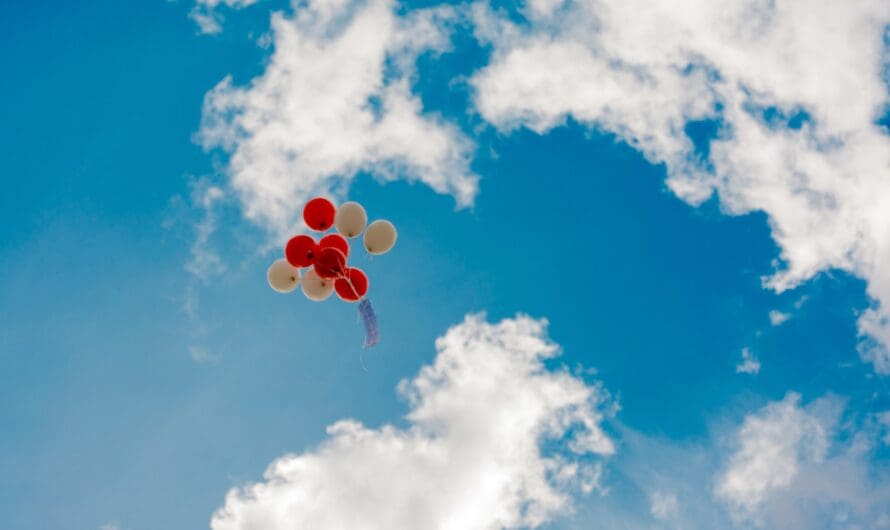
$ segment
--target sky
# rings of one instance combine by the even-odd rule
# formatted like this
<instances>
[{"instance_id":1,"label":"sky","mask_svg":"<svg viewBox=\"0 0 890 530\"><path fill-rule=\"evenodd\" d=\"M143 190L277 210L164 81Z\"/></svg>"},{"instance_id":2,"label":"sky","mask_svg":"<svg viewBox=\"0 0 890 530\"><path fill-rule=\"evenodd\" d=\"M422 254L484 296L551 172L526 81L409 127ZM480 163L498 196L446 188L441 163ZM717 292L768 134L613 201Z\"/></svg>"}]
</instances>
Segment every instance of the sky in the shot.
<instances>
[{"instance_id":1,"label":"sky","mask_svg":"<svg viewBox=\"0 0 890 530\"><path fill-rule=\"evenodd\" d=\"M890 5L882 1L689 1L545 0L450 3L373 0L149 0L138 2L33 0L0 4L0 141L4 163L0 218L0 527L9 529L182 530L377 529L890 529L890 61ZM366 351L355 306L333 298L321 303L270 290L265 274L289 237L302 231L301 205L317 195L363 203L371 219L390 219L400 231L396 247L384 256L353 255L369 276L382 341Z\"/></svg>"}]
</instances>

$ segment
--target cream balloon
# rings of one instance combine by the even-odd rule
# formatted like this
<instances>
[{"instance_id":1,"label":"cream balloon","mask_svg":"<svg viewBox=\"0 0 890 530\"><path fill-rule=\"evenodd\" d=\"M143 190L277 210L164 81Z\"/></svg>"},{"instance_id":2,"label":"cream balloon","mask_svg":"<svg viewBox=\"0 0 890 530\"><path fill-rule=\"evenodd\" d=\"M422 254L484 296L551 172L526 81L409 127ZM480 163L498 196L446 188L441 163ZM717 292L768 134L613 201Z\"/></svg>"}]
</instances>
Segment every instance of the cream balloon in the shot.
<instances>
[{"instance_id":1,"label":"cream balloon","mask_svg":"<svg viewBox=\"0 0 890 530\"><path fill-rule=\"evenodd\" d=\"M384 254L391 250L395 243L397 238L397 233L395 227L391 222L384 220L378 220L371 223L364 232L364 245L366 250L373 255L379 255Z\"/></svg>"},{"instance_id":2,"label":"cream balloon","mask_svg":"<svg viewBox=\"0 0 890 530\"><path fill-rule=\"evenodd\" d=\"M337 231L346 237L353 238L359 236L366 226L367 220L367 215L364 208L358 202L346 202L337 209L334 223Z\"/></svg>"},{"instance_id":3,"label":"cream balloon","mask_svg":"<svg viewBox=\"0 0 890 530\"><path fill-rule=\"evenodd\" d=\"M282 293L288 293L296 289L300 282L300 270L289 264L286 259L278 259L267 269L267 280L270 286L276 291Z\"/></svg>"},{"instance_id":4,"label":"cream balloon","mask_svg":"<svg viewBox=\"0 0 890 530\"><path fill-rule=\"evenodd\" d=\"M307 271L302 280L302 289L305 296L309 299L315 301L324 301L331 295L334 289L334 279L325 279L319 277L313 268Z\"/></svg>"}]
</instances>

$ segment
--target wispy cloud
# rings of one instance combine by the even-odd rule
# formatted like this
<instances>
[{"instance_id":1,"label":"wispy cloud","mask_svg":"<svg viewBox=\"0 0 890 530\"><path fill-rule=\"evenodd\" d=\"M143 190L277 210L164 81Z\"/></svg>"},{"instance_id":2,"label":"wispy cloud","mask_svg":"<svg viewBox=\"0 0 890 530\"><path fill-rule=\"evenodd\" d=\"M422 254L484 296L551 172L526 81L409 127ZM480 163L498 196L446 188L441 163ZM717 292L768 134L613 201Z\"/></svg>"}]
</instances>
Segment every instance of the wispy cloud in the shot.
<instances>
[{"instance_id":1,"label":"wispy cloud","mask_svg":"<svg viewBox=\"0 0 890 530\"><path fill-rule=\"evenodd\" d=\"M791 314L783 312L776 310L771 310L769 313L769 317L770 321L773 326L778 326L784 323L791 318Z\"/></svg>"},{"instance_id":2,"label":"wispy cloud","mask_svg":"<svg viewBox=\"0 0 890 530\"><path fill-rule=\"evenodd\" d=\"M192 359L193 360L198 363L206 363L211 364L216 363L219 359L219 357L203 347L197 346L189 346L189 352Z\"/></svg>"},{"instance_id":3,"label":"wispy cloud","mask_svg":"<svg viewBox=\"0 0 890 530\"><path fill-rule=\"evenodd\" d=\"M866 430L853 430L837 437L842 409L841 401L830 396L803 406L799 394L789 393L783 400L771 403L746 417L733 440L734 449L723 472L718 475L715 492L729 507L734 521L740 524L752 524L767 528L787 528L804 529L822 527L829 521L843 522L843 528L878 528L890 521L890 483L887 474L870 465L869 458L874 446L874 434Z\"/></svg>"},{"instance_id":4,"label":"wispy cloud","mask_svg":"<svg viewBox=\"0 0 890 530\"><path fill-rule=\"evenodd\" d=\"M881 428L883 432L882 440L885 445L890 445L890 410L878 414L878 421Z\"/></svg>"},{"instance_id":5,"label":"wispy cloud","mask_svg":"<svg viewBox=\"0 0 890 530\"><path fill-rule=\"evenodd\" d=\"M219 360L219 356L211 352L205 343L210 330L200 313L200 287L218 279L228 271L228 267L218 250L218 242L214 240L218 230L220 210L226 203L226 195L221 186L212 183L210 178L192 178L189 183L191 190L188 199L177 195L170 200L170 212L163 224L166 229L183 235L189 243L189 256L185 264L185 270L189 273L180 300L182 310L189 322L189 336L193 344L188 347L188 355L196 363L213 364Z\"/></svg>"},{"instance_id":6,"label":"wispy cloud","mask_svg":"<svg viewBox=\"0 0 890 530\"><path fill-rule=\"evenodd\" d=\"M789 394L784 401L770 404L758 413L747 417L738 434L738 447L730 459L728 467L718 480L716 494L731 504L738 518L750 518L761 508L773 491L787 488L797 476L802 459L818 464L823 462L828 446L826 429L817 419L799 407L800 396L796 394Z\"/></svg>"},{"instance_id":7,"label":"wispy cloud","mask_svg":"<svg viewBox=\"0 0 890 530\"><path fill-rule=\"evenodd\" d=\"M223 16L219 13L219 7L224 6L234 9L240 9L257 3L260 0L196 0L195 5L189 14L190 18L198 25L199 32L205 34L216 34L222 31Z\"/></svg>"},{"instance_id":8,"label":"wispy cloud","mask_svg":"<svg viewBox=\"0 0 890 530\"><path fill-rule=\"evenodd\" d=\"M568 524L568 528L588 529L592 520L601 528L682 529L692 530L732 529L809 530L816 528L884 528L890 519L890 476L874 452L879 433L868 425L842 420L843 401L831 395L806 403L794 392L753 410L738 419L723 418L709 437L681 442L646 435L621 427L618 443L622 451L608 461L606 474L616 478L603 484L611 490L608 497L592 499L578 506L577 524Z\"/></svg>"},{"instance_id":9,"label":"wispy cloud","mask_svg":"<svg viewBox=\"0 0 890 530\"><path fill-rule=\"evenodd\" d=\"M214 237L217 233L219 221L219 212L226 202L226 194L221 186L213 183L206 177L188 179L190 191L188 198L178 194L170 200L169 212L163 222L164 228L184 237L189 243L189 257L185 264L185 269L201 282L207 282L225 273L228 267L220 255Z\"/></svg>"},{"instance_id":10,"label":"wispy cloud","mask_svg":"<svg viewBox=\"0 0 890 530\"><path fill-rule=\"evenodd\" d=\"M741 352L742 360L736 367L736 372L754 375L760 372L761 364L758 358L751 352L749 348L745 347Z\"/></svg>"},{"instance_id":11,"label":"wispy cloud","mask_svg":"<svg viewBox=\"0 0 890 530\"><path fill-rule=\"evenodd\" d=\"M676 495L670 492L654 491L650 497L650 509L652 516L659 520L668 520L673 518L677 515L679 503Z\"/></svg>"},{"instance_id":12,"label":"wispy cloud","mask_svg":"<svg viewBox=\"0 0 890 530\"><path fill-rule=\"evenodd\" d=\"M192 194L192 203L203 216L194 226L194 238L190 250L190 259L186 265L187 270L203 281L222 274L226 271L226 266L211 244L211 238L217 228L217 205L224 199L224 193L221 187L209 184L205 181L198 181L194 184Z\"/></svg>"}]
</instances>

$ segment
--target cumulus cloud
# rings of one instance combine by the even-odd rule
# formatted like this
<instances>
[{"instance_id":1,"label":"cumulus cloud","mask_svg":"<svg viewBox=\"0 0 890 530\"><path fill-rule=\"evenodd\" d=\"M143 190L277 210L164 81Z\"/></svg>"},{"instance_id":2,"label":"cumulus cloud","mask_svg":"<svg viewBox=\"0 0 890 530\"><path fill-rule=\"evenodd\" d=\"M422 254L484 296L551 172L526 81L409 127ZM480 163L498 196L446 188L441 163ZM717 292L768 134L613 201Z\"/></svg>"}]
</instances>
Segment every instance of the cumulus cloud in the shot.
<instances>
[{"instance_id":1,"label":"cumulus cloud","mask_svg":"<svg viewBox=\"0 0 890 530\"><path fill-rule=\"evenodd\" d=\"M542 134L570 118L616 135L654 162L667 166L669 188L684 200L697 205L716 192L725 211L737 215L756 210L766 211L783 262L765 284L778 291L789 289L829 268L841 268L867 280L874 306L860 317L859 327L864 339L860 354L881 373L890 373L890 267L890 136L876 123L888 104L887 46L890 3L882 0L829 1L751 0L712 2L705 0L667 0L655 3L642 0L530 0L522 11L523 20L477 3L473 14L478 38L493 45L492 61L472 78L476 105L483 118L505 131L524 126ZM719 125L717 137L699 146L687 133L687 124L707 119Z\"/></svg>"},{"instance_id":2,"label":"cumulus cloud","mask_svg":"<svg viewBox=\"0 0 890 530\"><path fill-rule=\"evenodd\" d=\"M522 316L495 324L486 323L480 316L469 316L436 341L437 359L412 379L401 382L399 388L411 404L405 428L388 425L373 430L353 420L342 420L328 427L329 438L317 449L276 459L265 473L264 481L229 492L224 506L211 518L213 530L344 529L492 529L539 526L570 507L571 489L591 490L599 486L599 458L615 453L614 444L601 427L607 396L598 385L588 383L564 370L549 370L542 362L555 356L559 349L545 338L546 322Z\"/></svg>"},{"instance_id":3,"label":"cumulus cloud","mask_svg":"<svg viewBox=\"0 0 890 530\"><path fill-rule=\"evenodd\" d=\"M227 171L249 219L273 230L284 231L294 224L294 205L315 194L342 195L353 177L365 171L383 180L405 179L423 182L439 193L453 194L459 206L470 205L477 191L477 178L468 167L474 146L456 127L425 111L411 87L417 58L421 53L440 53L451 46L448 28L456 12L448 7L417 9L399 17L393 0L313 0L295 4L293 17L278 13L272 16L273 53L263 74L241 88L227 77L205 96L199 139L206 149L220 148L230 154Z\"/></svg>"},{"instance_id":4,"label":"cumulus cloud","mask_svg":"<svg viewBox=\"0 0 890 530\"><path fill-rule=\"evenodd\" d=\"M755 375L760 372L761 364L758 358L746 347L741 351L742 360L736 367L736 373L742 373Z\"/></svg>"}]
</instances>

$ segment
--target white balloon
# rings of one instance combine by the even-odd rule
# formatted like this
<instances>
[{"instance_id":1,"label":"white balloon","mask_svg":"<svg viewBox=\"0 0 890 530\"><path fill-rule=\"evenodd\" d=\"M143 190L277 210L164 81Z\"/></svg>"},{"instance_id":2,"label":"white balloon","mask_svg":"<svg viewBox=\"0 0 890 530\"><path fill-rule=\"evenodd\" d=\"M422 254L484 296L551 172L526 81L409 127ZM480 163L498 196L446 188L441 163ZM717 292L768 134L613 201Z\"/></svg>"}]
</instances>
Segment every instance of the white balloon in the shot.
<instances>
[{"instance_id":1,"label":"white balloon","mask_svg":"<svg viewBox=\"0 0 890 530\"><path fill-rule=\"evenodd\" d=\"M379 255L384 254L390 250L395 244L397 237L397 233L393 224L386 220L378 220L371 223L365 231L364 238L364 245L366 250L373 255Z\"/></svg>"},{"instance_id":2,"label":"white balloon","mask_svg":"<svg viewBox=\"0 0 890 530\"><path fill-rule=\"evenodd\" d=\"M332 293L334 289L334 279L325 279L319 277L313 268L307 271L302 280L302 290L306 297L314 301L322 301L328 298Z\"/></svg>"},{"instance_id":3,"label":"white balloon","mask_svg":"<svg viewBox=\"0 0 890 530\"><path fill-rule=\"evenodd\" d=\"M346 237L351 238L357 237L365 228L367 221L367 215L364 208L358 202L346 202L337 209L334 223L337 231Z\"/></svg>"},{"instance_id":4,"label":"white balloon","mask_svg":"<svg viewBox=\"0 0 890 530\"><path fill-rule=\"evenodd\" d=\"M278 259L267 269L267 280L270 286L276 291L282 293L288 293L296 289L300 281L300 270L289 264L286 259Z\"/></svg>"}]
</instances>

